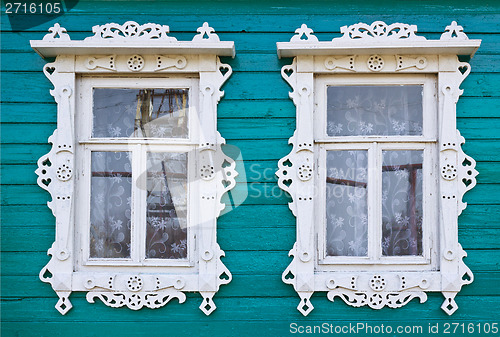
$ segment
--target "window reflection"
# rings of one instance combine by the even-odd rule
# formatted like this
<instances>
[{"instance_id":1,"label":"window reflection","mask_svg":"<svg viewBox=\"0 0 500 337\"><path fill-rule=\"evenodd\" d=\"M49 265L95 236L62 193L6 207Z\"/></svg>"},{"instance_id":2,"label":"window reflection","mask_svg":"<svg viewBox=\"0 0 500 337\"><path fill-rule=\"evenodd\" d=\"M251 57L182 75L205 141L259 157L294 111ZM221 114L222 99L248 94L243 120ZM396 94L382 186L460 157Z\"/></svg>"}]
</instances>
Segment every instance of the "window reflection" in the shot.
<instances>
[{"instance_id":1,"label":"window reflection","mask_svg":"<svg viewBox=\"0 0 500 337\"><path fill-rule=\"evenodd\" d=\"M189 100L188 89L121 89L95 88L93 92L93 126L92 137L113 138L129 137L148 138L188 138L188 116Z\"/></svg>"}]
</instances>

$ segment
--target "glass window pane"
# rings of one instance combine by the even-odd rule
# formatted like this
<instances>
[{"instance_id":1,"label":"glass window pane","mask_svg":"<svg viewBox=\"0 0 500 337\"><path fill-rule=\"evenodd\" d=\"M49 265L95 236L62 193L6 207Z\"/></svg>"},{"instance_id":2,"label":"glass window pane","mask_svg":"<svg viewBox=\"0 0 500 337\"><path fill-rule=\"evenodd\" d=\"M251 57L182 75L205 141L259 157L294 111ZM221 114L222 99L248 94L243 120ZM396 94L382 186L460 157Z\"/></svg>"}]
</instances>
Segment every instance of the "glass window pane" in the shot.
<instances>
[{"instance_id":1,"label":"glass window pane","mask_svg":"<svg viewBox=\"0 0 500 337\"><path fill-rule=\"evenodd\" d=\"M146 258L173 259L182 259L187 257L187 153L155 153L149 152L147 156L147 221Z\"/></svg>"},{"instance_id":2,"label":"glass window pane","mask_svg":"<svg viewBox=\"0 0 500 337\"><path fill-rule=\"evenodd\" d=\"M90 258L130 258L131 232L131 188L132 184L131 157L131 152L91 152L91 169L92 173L91 180L90 221Z\"/></svg>"},{"instance_id":3,"label":"glass window pane","mask_svg":"<svg viewBox=\"0 0 500 337\"><path fill-rule=\"evenodd\" d=\"M327 256L367 256L367 237L368 225L367 202L367 150L357 150L355 151L327 151L326 205L326 250Z\"/></svg>"},{"instance_id":4,"label":"glass window pane","mask_svg":"<svg viewBox=\"0 0 500 337\"><path fill-rule=\"evenodd\" d=\"M422 183L423 179L422 174L423 150L396 151L392 150L383 152L382 181L382 248L384 256L418 255L422 255Z\"/></svg>"},{"instance_id":5,"label":"glass window pane","mask_svg":"<svg viewBox=\"0 0 500 337\"><path fill-rule=\"evenodd\" d=\"M188 138L188 116L189 100L188 89L125 89L95 88L93 92L93 126L92 137L119 138L127 137L152 138Z\"/></svg>"},{"instance_id":6,"label":"glass window pane","mask_svg":"<svg viewBox=\"0 0 500 337\"><path fill-rule=\"evenodd\" d=\"M398 86L328 86L327 91L327 136L348 136L371 135L385 136L396 135L422 135L423 125L422 115L423 111L422 103L423 95L423 85L400 85Z\"/></svg>"}]
</instances>

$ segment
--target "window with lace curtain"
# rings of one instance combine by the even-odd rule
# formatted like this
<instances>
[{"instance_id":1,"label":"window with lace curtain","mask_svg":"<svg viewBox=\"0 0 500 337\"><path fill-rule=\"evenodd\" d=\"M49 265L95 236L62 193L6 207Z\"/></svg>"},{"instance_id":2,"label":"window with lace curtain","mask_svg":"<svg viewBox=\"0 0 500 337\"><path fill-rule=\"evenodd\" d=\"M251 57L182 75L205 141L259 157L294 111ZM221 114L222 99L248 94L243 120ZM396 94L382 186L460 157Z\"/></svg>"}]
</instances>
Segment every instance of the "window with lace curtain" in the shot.
<instances>
[{"instance_id":1,"label":"window with lace curtain","mask_svg":"<svg viewBox=\"0 0 500 337\"><path fill-rule=\"evenodd\" d=\"M208 316L217 308L213 298L221 285L229 283L233 277L221 260L224 252L217 243L217 218L225 207L222 196L236 185L236 162L221 151L225 140L217 130L217 106L224 93L221 88L233 73L231 67L221 62L219 56L235 56L234 41L222 41L206 21L189 41L179 41L169 34L169 26L151 23L141 24L129 20L123 24L109 23L92 27L93 35L81 40L72 40L65 29L56 23L42 39L30 41L32 46L43 58L55 58L54 62L44 65L43 72L54 87L50 92L57 104L57 128L49 138L52 149L38 160L37 183L53 197L48 205L55 217L55 239L47 254L52 257L39 273L40 280L51 285L58 297L55 307L64 316L72 307L70 297L73 291L85 291L87 302L94 303L97 298L105 305L113 308L126 307L133 310L161 308L176 298L182 304L186 299L186 292L199 292L202 298L199 308Z\"/></svg>"},{"instance_id":2,"label":"window with lace curtain","mask_svg":"<svg viewBox=\"0 0 500 337\"><path fill-rule=\"evenodd\" d=\"M436 162L436 101L434 93L436 86L434 77L425 75L379 76L325 76L316 77L316 115L315 142L319 148L318 163L321 184L322 210L317 216L322 247L320 263L372 263L377 262L406 263L425 263L430 261L434 230L432 224L436 222L434 206L436 179L432 172Z\"/></svg>"},{"instance_id":3,"label":"window with lace curtain","mask_svg":"<svg viewBox=\"0 0 500 337\"><path fill-rule=\"evenodd\" d=\"M82 113L77 122L86 127L77 130L80 156L87 162L82 168L80 184L77 189L82 195L82 200L88 200L85 196L90 195L89 202L81 205L81 215L77 218L80 233L84 265L115 263L138 265L159 264L189 264L190 248L193 237L191 230L189 178L193 174L190 163L193 159L197 129L190 121L197 112L190 103L197 100L197 82L192 79L166 78L160 79L145 79L139 82L134 79L84 78L81 85Z\"/></svg>"},{"instance_id":4,"label":"window with lace curtain","mask_svg":"<svg viewBox=\"0 0 500 337\"><path fill-rule=\"evenodd\" d=\"M282 68L281 75L292 89L289 95L296 107L296 129L288 143L294 145L290 153L278 162L278 185L292 197L289 206L296 218L297 239L289 254L293 259L282 275L283 282L294 286L300 298L297 308L303 315L308 315L314 307L310 300L315 291L325 291L329 300L339 298L352 307L368 306L374 309L402 307L415 298L426 301L428 291L441 291L445 299L441 307L449 316L459 308L454 299L463 285L473 282L473 275L462 259L467 255L458 242L458 217L466 205L462 196L476 184L475 161L462 151L461 144L465 141L456 128L456 104L462 92L460 85L470 72L470 65L459 60L457 55L473 55L482 41L468 39L461 26L453 21L437 41L416 34L418 26L401 23L386 24L380 20L370 24L358 23L340 28L341 36L322 42L305 23L296 30L290 41L277 43L278 56L293 57L292 63Z\"/></svg>"}]
</instances>

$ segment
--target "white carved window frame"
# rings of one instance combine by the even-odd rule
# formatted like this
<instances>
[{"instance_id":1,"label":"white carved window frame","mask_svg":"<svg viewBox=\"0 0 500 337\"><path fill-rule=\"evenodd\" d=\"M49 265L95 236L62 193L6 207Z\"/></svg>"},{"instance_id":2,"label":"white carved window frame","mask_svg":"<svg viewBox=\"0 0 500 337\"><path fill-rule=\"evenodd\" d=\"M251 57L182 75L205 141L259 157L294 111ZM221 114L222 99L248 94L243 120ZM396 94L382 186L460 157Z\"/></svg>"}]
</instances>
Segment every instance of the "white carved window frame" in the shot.
<instances>
[{"instance_id":1,"label":"white carved window frame","mask_svg":"<svg viewBox=\"0 0 500 337\"><path fill-rule=\"evenodd\" d=\"M230 283L232 275L220 260L224 253L216 242L216 219L225 206L221 201L223 194L235 186L235 162L223 153L221 147L226 142L217 131L217 105L224 93L220 88L232 73L230 65L221 63L219 56L235 56L234 42L221 40L205 22L191 41L180 41L168 35L170 27L151 23L143 25L130 21L122 25L112 23L93 27L94 35L81 41L72 41L64 28L56 24L42 40L31 41L32 48L43 57L56 57L55 62L45 64L43 71L55 88L50 92L57 102L57 128L49 139L53 149L38 160L38 185L49 192L52 198L48 205L56 219L56 239L47 254L52 256L49 262L40 272L40 280L50 283L59 298L55 308L62 314L66 314L72 307L69 297L72 291L87 291L86 299L92 304L97 297L110 307L126 307L135 310L147 307L152 309L162 307L175 297L182 303L186 298L185 292L199 292L203 298L200 308L207 316L216 309L213 297L221 285ZM103 141L89 138L91 126L89 98L93 87L157 87L164 88L181 87L190 89L189 137L185 139L143 139L154 148L164 151L189 151L189 157L195 165L189 164L189 219L191 225L188 231L188 259L181 261L143 262L87 261L84 248L88 243L88 215L82 214L88 211L89 180L82 177L82 173L90 170L90 159L85 149L89 147L106 150L127 148L126 141ZM208 176L202 173L203 165L215 166L215 170ZM65 176L61 175L61 168L65 169ZM133 165L140 165L135 159ZM131 140L135 144L141 140Z\"/></svg>"},{"instance_id":2,"label":"white carved window frame","mask_svg":"<svg viewBox=\"0 0 500 337\"><path fill-rule=\"evenodd\" d=\"M297 308L303 315L308 315L314 307L309 300L315 291L326 291L329 300L339 297L347 304L356 307L367 305L374 309L402 307L416 297L425 302L428 291L441 292L446 297L441 307L449 316L459 308L454 299L461 287L473 281L473 274L461 259L467 255L458 242L458 217L466 206L462 199L464 194L476 185L475 161L461 150L461 145L465 141L456 128L456 104L463 91L458 87L470 72L470 64L459 61L458 55L473 56L482 40L469 40L455 21L448 26L439 40L429 40L416 34L417 26L398 23L390 25L377 21L370 25L362 23L341 27L342 36L322 43L305 24L300 27L289 42L277 42L278 57L294 57L293 63L282 68L282 76L293 90L289 95L296 106L296 131L289 141L294 149L278 162L278 186L291 195L290 209L296 217L297 240L289 255L294 258L283 274L282 282L293 285L301 300ZM343 84L424 84L424 132L419 141L427 159L424 169L435 176L423 182L427 214L424 220L424 258L402 257L390 258L361 262L359 258L324 258L324 228L325 150L332 149L366 147L368 137L360 141L359 137L326 137L326 95L324 91L328 83ZM385 140L377 136L377 143L397 149L414 148L415 137L397 137L400 145L391 142L394 138ZM457 169L457 174L448 175L443 168L450 167ZM304 167L309 169L304 175Z\"/></svg>"},{"instance_id":3,"label":"white carved window frame","mask_svg":"<svg viewBox=\"0 0 500 337\"><path fill-rule=\"evenodd\" d=\"M372 265L372 270L391 272L396 264L400 270L429 270L437 268L436 257L436 247L432 244L437 242L437 229L430 224L439 222L436 216L437 192L436 187L437 181L432 173L437 170L436 149L436 130L437 102L435 94L437 86L434 76L430 74L393 74L389 76L382 74L318 74L315 78L315 97L314 130L315 150L317 161L317 185L319 191L326 191L326 152L336 150L367 150L371 159L368 169L368 253L366 257L326 256L326 208L326 193L318 193L317 198L318 202L314 204L314 213L318 244L317 271L344 270L357 270L361 272L366 269L366 265ZM423 89L423 134L419 136L327 136L326 103L326 92L328 86L349 86L351 85L385 85L389 86L408 85L421 85ZM425 215L423 219L423 256L381 256L381 246L376 243L381 242L382 228L375 223L375 218L379 217L381 201L380 185L375 175L379 172L373 168L382 162L381 154L383 150L424 150L423 176L426 177L423 188L423 210ZM366 62L368 55L356 56L357 60L362 59Z\"/></svg>"}]
</instances>

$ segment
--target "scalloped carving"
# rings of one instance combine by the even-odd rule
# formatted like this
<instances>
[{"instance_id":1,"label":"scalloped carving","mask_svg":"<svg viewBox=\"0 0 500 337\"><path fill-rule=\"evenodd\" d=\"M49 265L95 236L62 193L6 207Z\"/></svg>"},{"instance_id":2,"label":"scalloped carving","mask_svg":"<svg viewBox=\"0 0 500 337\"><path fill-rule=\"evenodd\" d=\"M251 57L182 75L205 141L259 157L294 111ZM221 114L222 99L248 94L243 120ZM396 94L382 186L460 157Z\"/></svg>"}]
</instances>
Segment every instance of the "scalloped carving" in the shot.
<instances>
[{"instance_id":1,"label":"scalloped carving","mask_svg":"<svg viewBox=\"0 0 500 337\"><path fill-rule=\"evenodd\" d=\"M458 214L460 215L465 208L467 207L467 203L463 201L464 194L475 187L477 182L476 177L479 173L475 168L476 166L476 161L471 157L465 154L462 149L462 146L460 146L458 152L458 177L459 181L458 188ZM457 129L457 137L459 141L459 144L463 145L465 143L465 139Z\"/></svg>"},{"instance_id":2,"label":"scalloped carving","mask_svg":"<svg viewBox=\"0 0 500 337\"><path fill-rule=\"evenodd\" d=\"M125 39L130 40L161 40L167 42L174 42L178 39L168 36L169 30L169 26L149 23L141 25L134 21L127 21L122 25L114 23L109 23L102 25L93 26L92 29L94 36L85 38L85 41L103 40L114 39L121 40Z\"/></svg>"},{"instance_id":3,"label":"scalloped carving","mask_svg":"<svg viewBox=\"0 0 500 337\"><path fill-rule=\"evenodd\" d=\"M425 37L415 35L417 31L417 26L400 23L394 23L389 25L382 21L376 21L369 25L364 23L360 23L348 26L341 27L341 32L343 36L339 38L334 38L333 41L344 40L379 40L383 41L390 40L397 40L402 39L416 41L421 41L426 40Z\"/></svg>"},{"instance_id":4,"label":"scalloped carving","mask_svg":"<svg viewBox=\"0 0 500 337\"><path fill-rule=\"evenodd\" d=\"M117 308L125 306L132 310L138 310L144 307L152 309L160 308L164 306L173 299L177 298L181 304L186 301L186 295L182 292L173 289L161 290L163 291L153 292L96 292L92 291L87 293L86 298L89 303L95 303L96 298L100 299L106 306Z\"/></svg>"},{"instance_id":5,"label":"scalloped carving","mask_svg":"<svg viewBox=\"0 0 500 337\"><path fill-rule=\"evenodd\" d=\"M354 307L368 306L373 309L380 309L386 306L392 308L398 308L405 305L415 298L420 298L420 303L424 303L427 299L426 292L418 291L386 292L382 291L366 292L361 292L344 289L335 289L337 290L332 290L327 293L327 297L330 301L334 302L335 297L339 297L347 304Z\"/></svg>"}]
</instances>

